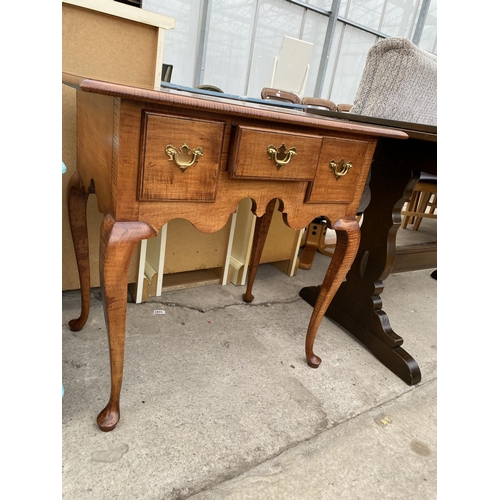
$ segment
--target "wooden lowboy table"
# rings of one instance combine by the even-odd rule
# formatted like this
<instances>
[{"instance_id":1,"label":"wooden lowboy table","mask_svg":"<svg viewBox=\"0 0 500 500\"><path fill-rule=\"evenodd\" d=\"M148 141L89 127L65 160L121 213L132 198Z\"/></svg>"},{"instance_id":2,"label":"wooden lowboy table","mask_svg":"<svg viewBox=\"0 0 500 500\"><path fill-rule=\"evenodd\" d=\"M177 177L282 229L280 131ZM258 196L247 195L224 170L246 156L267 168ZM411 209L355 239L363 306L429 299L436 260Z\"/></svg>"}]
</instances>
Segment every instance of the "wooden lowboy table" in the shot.
<instances>
[{"instance_id":1,"label":"wooden lowboy table","mask_svg":"<svg viewBox=\"0 0 500 500\"><path fill-rule=\"evenodd\" d=\"M159 91L94 80L63 73L63 83L77 89L77 169L68 186L68 211L81 284L81 316L69 322L73 331L80 331L87 321L90 304L90 284L86 214L87 197L92 193L96 194L99 211L104 214L100 238L100 278L110 351L111 388L109 402L96 419L102 431L113 430L120 418L119 401L123 375L127 297L127 270L134 248L140 240L153 237L165 223L175 218L186 218L199 230L207 233L216 231L223 227L242 199L252 198L252 211L258 216L246 291L242 299L249 303L253 298L251 291L276 199L288 225L294 229L302 229L320 214L329 220L329 227L337 230L337 247L325 277L309 323L306 338L306 358L310 366L317 367L321 361L313 352L315 335L326 310L354 260L359 246L360 228L355 217L378 138L407 139L407 134L399 130L329 119L292 110L176 91Z\"/></svg>"}]
</instances>

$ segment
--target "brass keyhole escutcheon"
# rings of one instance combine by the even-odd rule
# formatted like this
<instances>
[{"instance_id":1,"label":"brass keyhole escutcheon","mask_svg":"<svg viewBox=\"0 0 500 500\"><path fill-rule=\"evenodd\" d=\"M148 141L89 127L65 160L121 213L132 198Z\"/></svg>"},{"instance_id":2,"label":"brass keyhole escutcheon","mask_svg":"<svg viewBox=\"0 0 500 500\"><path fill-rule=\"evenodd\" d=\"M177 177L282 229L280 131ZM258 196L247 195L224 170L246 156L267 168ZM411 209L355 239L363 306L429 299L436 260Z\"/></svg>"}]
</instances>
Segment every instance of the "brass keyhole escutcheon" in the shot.
<instances>
[{"instance_id":1,"label":"brass keyhole escutcheon","mask_svg":"<svg viewBox=\"0 0 500 500\"><path fill-rule=\"evenodd\" d=\"M183 173L188 168L195 164L198 160L199 157L203 156L203 149L200 147L194 148L192 151L185 142L179 150L170 144L165 147L165 152L169 157L169 161L174 161Z\"/></svg>"},{"instance_id":2,"label":"brass keyhole escutcheon","mask_svg":"<svg viewBox=\"0 0 500 500\"><path fill-rule=\"evenodd\" d=\"M343 158L338 162L338 163L333 160L331 160L329 165L330 167L331 173L332 171L335 175L337 181L338 180L342 177L346 175L352 167L352 162L345 162Z\"/></svg>"},{"instance_id":3,"label":"brass keyhole escutcheon","mask_svg":"<svg viewBox=\"0 0 500 500\"><path fill-rule=\"evenodd\" d=\"M273 145L268 145L267 152L269 156L268 159L274 161L277 169L278 170L284 165L288 164L297 153L296 148L293 147L288 149L286 147L283 143L277 150Z\"/></svg>"}]
</instances>

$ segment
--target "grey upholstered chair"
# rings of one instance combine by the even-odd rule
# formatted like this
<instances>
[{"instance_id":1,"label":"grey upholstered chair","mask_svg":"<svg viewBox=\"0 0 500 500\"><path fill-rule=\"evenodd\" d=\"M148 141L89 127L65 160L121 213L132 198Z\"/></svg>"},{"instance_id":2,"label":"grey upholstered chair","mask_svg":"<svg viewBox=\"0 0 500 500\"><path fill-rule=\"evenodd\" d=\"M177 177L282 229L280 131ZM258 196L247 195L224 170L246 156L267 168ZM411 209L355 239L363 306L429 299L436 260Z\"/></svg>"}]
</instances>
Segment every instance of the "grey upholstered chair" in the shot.
<instances>
[{"instance_id":1,"label":"grey upholstered chair","mask_svg":"<svg viewBox=\"0 0 500 500\"><path fill-rule=\"evenodd\" d=\"M437 56L420 48L407 39L403 38L387 38L377 43L369 50L361 80L350 113L354 114L422 124L437 125Z\"/></svg>"},{"instance_id":2,"label":"grey upholstered chair","mask_svg":"<svg viewBox=\"0 0 500 500\"><path fill-rule=\"evenodd\" d=\"M361 80L353 104L338 104L338 110L348 113L400 121L432 125L437 125L437 57L417 46L406 38L387 38L377 43L369 50ZM359 219L370 202L371 195L369 187L370 175L369 174L358 210ZM427 174L420 184L428 182L433 183L437 195L437 177ZM319 248L324 243L320 239Z\"/></svg>"},{"instance_id":3,"label":"grey upholstered chair","mask_svg":"<svg viewBox=\"0 0 500 500\"><path fill-rule=\"evenodd\" d=\"M369 50L361 80L353 104L348 113L407 122L431 125L437 125L437 56L420 48L406 38L387 38L377 43ZM358 213L362 213L366 208L370 200L368 179ZM437 180L428 174L425 182L430 182L437 185Z\"/></svg>"}]
</instances>

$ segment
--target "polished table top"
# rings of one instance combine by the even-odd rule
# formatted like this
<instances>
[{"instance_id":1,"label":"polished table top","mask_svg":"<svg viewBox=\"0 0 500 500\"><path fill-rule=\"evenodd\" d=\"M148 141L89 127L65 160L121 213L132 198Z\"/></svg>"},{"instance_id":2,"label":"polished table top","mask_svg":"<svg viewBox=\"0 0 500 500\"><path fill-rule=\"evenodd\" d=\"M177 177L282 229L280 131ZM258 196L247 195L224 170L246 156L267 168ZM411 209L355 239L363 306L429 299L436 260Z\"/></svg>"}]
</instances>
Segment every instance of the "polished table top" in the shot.
<instances>
[{"instance_id":1,"label":"polished table top","mask_svg":"<svg viewBox=\"0 0 500 500\"><path fill-rule=\"evenodd\" d=\"M437 126L433 125L381 118L370 116L353 114L346 112L335 112L310 106L304 109L305 112L330 118L344 120L357 123L369 124L401 130L408 134L409 137L433 142L437 142Z\"/></svg>"}]
</instances>

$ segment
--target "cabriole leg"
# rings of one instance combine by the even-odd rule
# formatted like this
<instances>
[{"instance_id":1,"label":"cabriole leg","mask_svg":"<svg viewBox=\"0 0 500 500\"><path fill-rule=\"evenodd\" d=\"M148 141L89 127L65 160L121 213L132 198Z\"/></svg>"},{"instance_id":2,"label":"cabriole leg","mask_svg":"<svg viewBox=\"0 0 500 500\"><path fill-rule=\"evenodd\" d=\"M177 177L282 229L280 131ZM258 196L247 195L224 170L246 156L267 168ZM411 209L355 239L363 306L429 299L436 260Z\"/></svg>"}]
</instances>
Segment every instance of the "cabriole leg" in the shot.
<instances>
[{"instance_id":1,"label":"cabriole leg","mask_svg":"<svg viewBox=\"0 0 500 500\"><path fill-rule=\"evenodd\" d=\"M97 417L98 426L103 431L110 431L114 429L120 418L119 402L123 375L126 322L127 294L127 272L133 252L138 242L143 239L147 239L154 236L155 232L151 226L142 222L117 222L108 214L104 219L101 227L100 246L100 277L104 311L108 336L111 378L111 388L109 402Z\"/></svg>"},{"instance_id":2,"label":"cabriole leg","mask_svg":"<svg viewBox=\"0 0 500 500\"><path fill-rule=\"evenodd\" d=\"M75 172L70 179L67 186L67 205L70 227L79 275L81 295L81 312L79 318L70 320L68 325L72 331L80 331L84 326L88 318L90 306L90 276L89 253L86 210L88 197L89 193L84 188L78 172Z\"/></svg>"},{"instance_id":3,"label":"cabriole leg","mask_svg":"<svg viewBox=\"0 0 500 500\"><path fill-rule=\"evenodd\" d=\"M248 303L252 302L254 298L252 290L260 260L274 211L275 204L275 200L271 200L266 207L266 211L262 216L257 218L255 228L250 259L246 291L243 295L243 300Z\"/></svg>"},{"instance_id":4,"label":"cabriole leg","mask_svg":"<svg viewBox=\"0 0 500 500\"><path fill-rule=\"evenodd\" d=\"M317 331L325 313L333 297L342 283L354 260L358 250L360 239L360 230L359 225L356 219L339 219L332 228L337 232L336 247L329 266L324 278L310 321L307 333L305 349L307 362L310 367L317 368L321 363L321 358L315 355L313 351L313 347Z\"/></svg>"}]
</instances>

